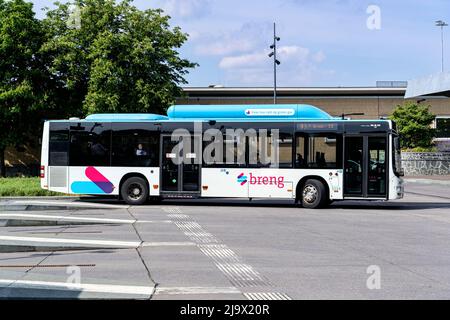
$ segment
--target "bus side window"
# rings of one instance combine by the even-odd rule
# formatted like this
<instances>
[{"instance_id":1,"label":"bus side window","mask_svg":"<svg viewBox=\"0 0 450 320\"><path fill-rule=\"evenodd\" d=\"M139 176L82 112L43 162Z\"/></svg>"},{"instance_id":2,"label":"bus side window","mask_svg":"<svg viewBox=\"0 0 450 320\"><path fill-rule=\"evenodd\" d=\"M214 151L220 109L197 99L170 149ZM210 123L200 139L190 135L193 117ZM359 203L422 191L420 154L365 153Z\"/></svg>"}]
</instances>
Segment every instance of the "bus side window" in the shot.
<instances>
[{"instance_id":1,"label":"bus side window","mask_svg":"<svg viewBox=\"0 0 450 320\"><path fill-rule=\"evenodd\" d=\"M307 164L309 168L337 168L338 157L337 152L337 139L335 135L329 134L318 134L320 135L309 136L308 141L308 151Z\"/></svg>"},{"instance_id":2,"label":"bus side window","mask_svg":"<svg viewBox=\"0 0 450 320\"><path fill-rule=\"evenodd\" d=\"M115 124L113 129L112 138L112 166L133 167L150 167L159 165L159 134L156 132L135 126L124 124Z\"/></svg>"},{"instance_id":3,"label":"bus side window","mask_svg":"<svg viewBox=\"0 0 450 320\"><path fill-rule=\"evenodd\" d=\"M287 133L279 133L277 141L274 141L275 138L271 135L265 139L258 138L258 154L260 167L285 168L292 168L292 143L293 145L292 135ZM272 143L276 143L278 147L278 159L272 152L273 147ZM264 149L261 149L261 147L264 143L265 145ZM265 159L266 156L269 159Z\"/></svg>"},{"instance_id":4,"label":"bus side window","mask_svg":"<svg viewBox=\"0 0 450 320\"><path fill-rule=\"evenodd\" d=\"M297 136L296 139L295 159L295 167L298 168L306 168L306 164L305 147L305 138L302 136Z\"/></svg>"},{"instance_id":5,"label":"bus side window","mask_svg":"<svg viewBox=\"0 0 450 320\"><path fill-rule=\"evenodd\" d=\"M78 123L78 125L72 125L70 128L70 166L110 166L111 134L111 127L110 123Z\"/></svg>"},{"instance_id":6,"label":"bus side window","mask_svg":"<svg viewBox=\"0 0 450 320\"><path fill-rule=\"evenodd\" d=\"M49 146L49 166L67 166L69 159L68 155L69 153L69 127L67 123L50 123Z\"/></svg>"}]
</instances>

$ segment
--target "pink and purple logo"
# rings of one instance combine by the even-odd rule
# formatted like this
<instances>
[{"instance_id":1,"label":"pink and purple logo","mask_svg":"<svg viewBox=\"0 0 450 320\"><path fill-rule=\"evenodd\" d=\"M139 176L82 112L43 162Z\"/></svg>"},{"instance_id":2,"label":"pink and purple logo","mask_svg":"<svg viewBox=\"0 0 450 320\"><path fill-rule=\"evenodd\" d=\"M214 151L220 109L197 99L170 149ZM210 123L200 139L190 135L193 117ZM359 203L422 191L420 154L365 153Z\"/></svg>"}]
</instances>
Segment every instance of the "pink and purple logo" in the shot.
<instances>
[{"instance_id":1,"label":"pink and purple logo","mask_svg":"<svg viewBox=\"0 0 450 320\"><path fill-rule=\"evenodd\" d=\"M71 184L71 188L73 193L86 194L108 194L112 193L115 188L113 184L95 168L91 166L86 168L85 173L86 177L92 181L76 181Z\"/></svg>"},{"instance_id":2,"label":"pink and purple logo","mask_svg":"<svg viewBox=\"0 0 450 320\"><path fill-rule=\"evenodd\" d=\"M244 175L244 173L240 173L242 174L239 174L237 178L237 182L241 184L239 185L244 185L247 181L247 176Z\"/></svg>"}]
</instances>

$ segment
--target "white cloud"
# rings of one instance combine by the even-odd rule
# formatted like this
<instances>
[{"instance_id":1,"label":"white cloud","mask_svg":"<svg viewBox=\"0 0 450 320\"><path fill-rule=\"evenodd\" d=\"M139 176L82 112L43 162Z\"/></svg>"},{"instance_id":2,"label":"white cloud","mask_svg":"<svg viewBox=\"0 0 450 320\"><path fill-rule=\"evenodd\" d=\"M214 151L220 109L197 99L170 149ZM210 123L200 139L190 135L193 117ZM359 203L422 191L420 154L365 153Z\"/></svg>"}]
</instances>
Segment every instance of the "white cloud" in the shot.
<instances>
[{"instance_id":1,"label":"white cloud","mask_svg":"<svg viewBox=\"0 0 450 320\"><path fill-rule=\"evenodd\" d=\"M313 84L314 80L319 78L324 75L330 75L333 71L321 70L320 65L326 58L325 54L321 51L313 52L310 49L299 46L293 45L291 46L280 46L277 51L281 64L278 68L278 77L279 85L291 86L309 85ZM260 50L250 53L223 57L219 62L219 66L225 73L225 78L229 81L234 83L238 82L242 84L255 86L256 85L272 85L273 68L272 61L268 56L271 50Z\"/></svg>"},{"instance_id":2,"label":"white cloud","mask_svg":"<svg viewBox=\"0 0 450 320\"><path fill-rule=\"evenodd\" d=\"M321 51L318 52L313 55L314 62L315 61L319 63L322 62L326 58L325 54Z\"/></svg>"},{"instance_id":3,"label":"white cloud","mask_svg":"<svg viewBox=\"0 0 450 320\"><path fill-rule=\"evenodd\" d=\"M223 57L219 63L219 67L223 69L243 68L252 67L258 67L262 65L268 58L265 52L255 52L257 53L246 54L235 56Z\"/></svg>"},{"instance_id":4,"label":"white cloud","mask_svg":"<svg viewBox=\"0 0 450 320\"><path fill-rule=\"evenodd\" d=\"M209 12L210 8L211 0L166 0L164 1L160 1L162 9L171 16L183 18L192 17L198 17L203 15Z\"/></svg>"},{"instance_id":5,"label":"white cloud","mask_svg":"<svg viewBox=\"0 0 450 320\"><path fill-rule=\"evenodd\" d=\"M218 32L213 34L205 31L202 36L197 38L198 42L195 47L196 53L203 55L219 56L228 55L236 53L247 52L253 51L257 48L264 48L267 44L267 40L270 39L270 23L245 23L238 29L222 32Z\"/></svg>"},{"instance_id":6,"label":"white cloud","mask_svg":"<svg viewBox=\"0 0 450 320\"><path fill-rule=\"evenodd\" d=\"M251 40L245 39L223 39L223 41L216 41L211 43L207 43L196 46L196 52L203 55L224 55L233 53L238 52L243 52L254 49L254 44Z\"/></svg>"}]
</instances>

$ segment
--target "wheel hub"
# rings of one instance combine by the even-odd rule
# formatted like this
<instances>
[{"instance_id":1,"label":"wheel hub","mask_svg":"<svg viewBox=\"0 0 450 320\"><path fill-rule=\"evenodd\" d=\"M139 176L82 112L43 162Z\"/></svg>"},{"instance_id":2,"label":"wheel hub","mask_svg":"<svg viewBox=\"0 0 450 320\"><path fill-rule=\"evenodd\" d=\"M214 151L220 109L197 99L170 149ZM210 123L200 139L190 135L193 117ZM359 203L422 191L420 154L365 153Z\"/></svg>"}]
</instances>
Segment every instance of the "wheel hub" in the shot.
<instances>
[{"instance_id":1,"label":"wheel hub","mask_svg":"<svg viewBox=\"0 0 450 320\"><path fill-rule=\"evenodd\" d=\"M316 188L312 185L306 185L303 190L303 197L304 201L308 203L312 203L316 200L318 196L318 192Z\"/></svg>"},{"instance_id":2,"label":"wheel hub","mask_svg":"<svg viewBox=\"0 0 450 320\"><path fill-rule=\"evenodd\" d=\"M133 184L128 187L128 194L129 198L130 198L134 200L138 200L142 195L142 189L140 185L136 184Z\"/></svg>"}]
</instances>

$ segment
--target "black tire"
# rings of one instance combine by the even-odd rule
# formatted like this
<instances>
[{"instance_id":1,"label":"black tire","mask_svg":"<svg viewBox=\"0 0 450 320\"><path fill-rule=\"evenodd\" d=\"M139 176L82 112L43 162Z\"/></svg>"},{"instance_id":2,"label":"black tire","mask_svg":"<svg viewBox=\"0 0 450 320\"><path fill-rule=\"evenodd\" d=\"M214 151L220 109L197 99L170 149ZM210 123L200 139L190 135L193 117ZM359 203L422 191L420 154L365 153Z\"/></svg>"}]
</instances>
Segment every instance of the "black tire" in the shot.
<instances>
[{"instance_id":1,"label":"black tire","mask_svg":"<svg viewBox=\"0 0 450 320\"><path fill-rule=\"evenodd\" d=\"M303 207L306 208L320 208L326 205L328 200L328 193L326 188L322 182L318 180L314 179L309 179L302 185L301 192L299 196Z\"/></svg>"},{"instance_id":2,"label":"black tire","mask_svg":"<svg viewBox=\"0 0 450 320\"><path fill-rule=\"evenodd\" d=\"M142 205L148 200L149 196L149 190L147 182L143 178L137 177L130 177L122 184L120 192L122 198L127 204L134 205Z\"/></svg>"}]
</instances>

